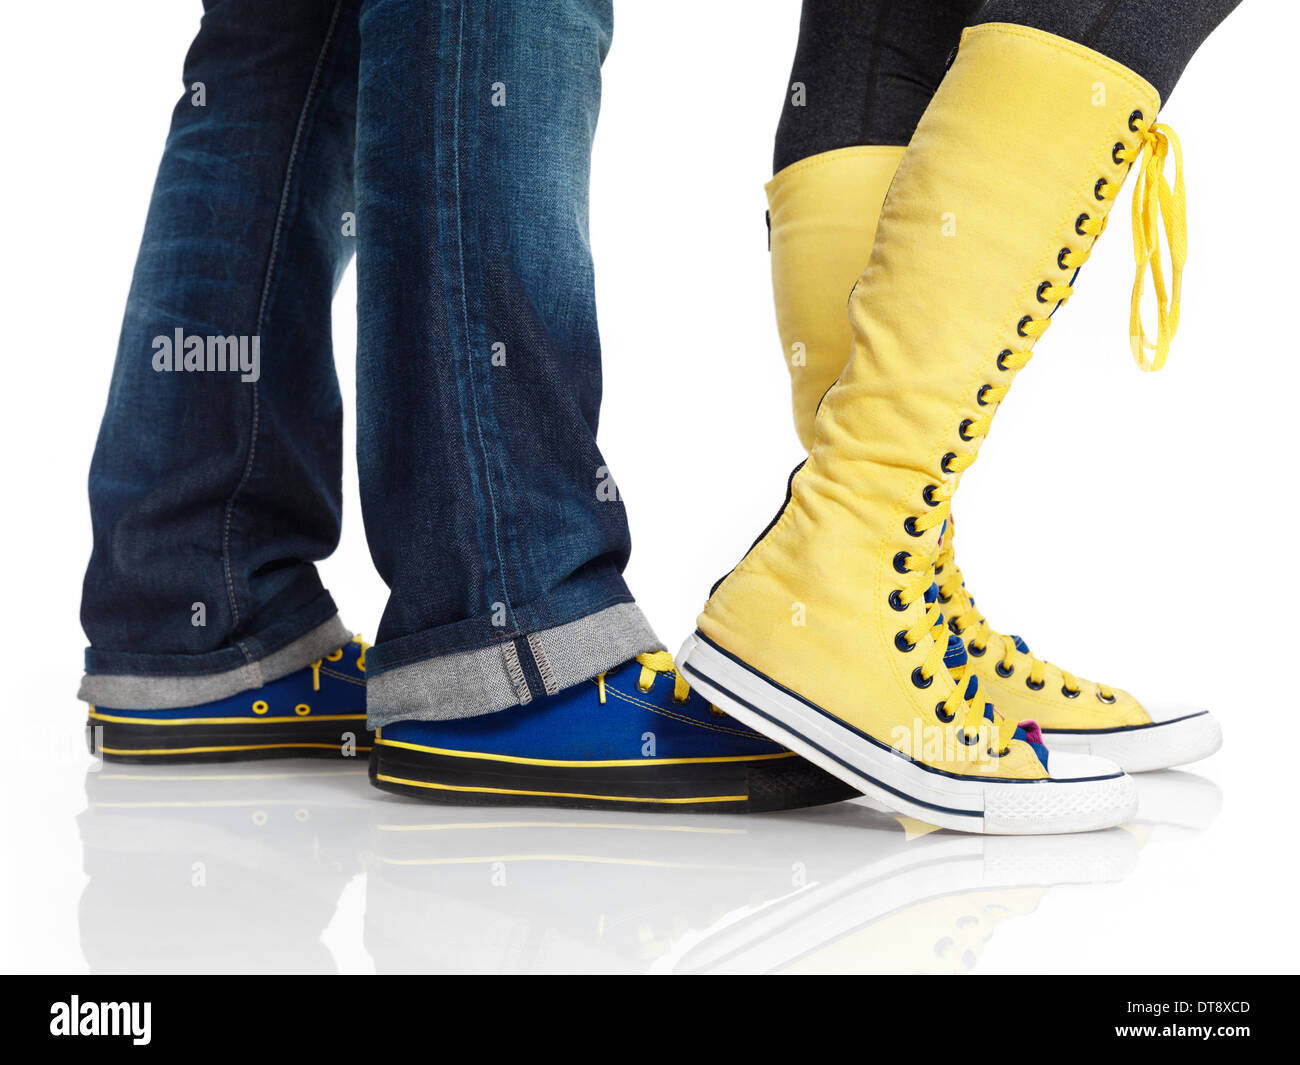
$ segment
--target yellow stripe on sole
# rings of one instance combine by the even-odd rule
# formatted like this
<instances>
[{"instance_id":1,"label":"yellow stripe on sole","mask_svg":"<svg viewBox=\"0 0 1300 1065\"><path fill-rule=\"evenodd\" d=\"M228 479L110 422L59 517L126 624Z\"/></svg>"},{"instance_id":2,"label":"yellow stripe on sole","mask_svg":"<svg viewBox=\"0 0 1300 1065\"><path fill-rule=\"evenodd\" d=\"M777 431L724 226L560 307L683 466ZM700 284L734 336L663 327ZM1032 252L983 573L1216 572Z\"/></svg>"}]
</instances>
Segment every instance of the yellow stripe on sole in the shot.
<instances>
[{"instance_id":1,"label":"yellow stripe on sole","mask_svg":"<svg viewBox=\"0 0 1300 1065\"><path fill-rule=\"evenodd\" d=\"M795 757L794 753L786 751L768 754L690 758L652 758L609 760L555 760L446 749L381 738L377 735L375 745L399 748L445 756L531 765L573 768L627 767L649 765L713 764L771 760Z\"/></svg>"},{"instance_id":2,"label":"yellow stripe on sole","mask_svg":"<svg viewBox=\"0 0 1300 1065\"><path fill-rule=\"evenodd\" d=\"M89 713L90 719L113 723L159 725L213 725L228 724L301 723L344 721L365 721L366 714L352 714L281 717L255 716L241 717L189 718L162 719L158 718L128 717L102 714L92 709Z\"/></svg>"},{"instance_id":3,"label":"yellow stripe on sole","mask_svg":"<svg viewBox=\"0 0 1300 1065\"><path fill-rule=\"evenodd\" d=\"M341 745L334 743L282 743L273 744L185 747L150 749L133 749L102 746L98 748L99 753L118 755L161 755L211 753L219 752L310 748L338 750ZM355 746L354 750L361 752L369 752L371 748L367 746Z\"/></svg>"},{"instance_id":4,"label":"yellow stripe on sole","mask_svg":"<svg viewBox=\"0 0 1300 1065\"><path fill-rule=\"evenodd\" d=\"M685 804L731 802L743 802L749 800L747 795L712 796L667 798L653 797L621 796L565 792L540 791L472 786L457 786L400 778L381 773L376 775L377 780L395 784L435 790L543 797L558 797L632 803Z\"/></svg>"}]
</instances>

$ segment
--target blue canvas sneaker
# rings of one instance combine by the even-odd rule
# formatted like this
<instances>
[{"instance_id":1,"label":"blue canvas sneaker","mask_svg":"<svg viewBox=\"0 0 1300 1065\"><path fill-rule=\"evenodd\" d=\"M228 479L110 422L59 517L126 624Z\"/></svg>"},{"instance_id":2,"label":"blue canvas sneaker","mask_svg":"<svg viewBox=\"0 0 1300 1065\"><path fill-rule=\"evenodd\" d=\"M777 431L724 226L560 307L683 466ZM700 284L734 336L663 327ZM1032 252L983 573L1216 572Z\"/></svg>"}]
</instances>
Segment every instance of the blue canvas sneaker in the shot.
<instances>
[{"instance_id":1,"label":"blue canvas sneaker","mask_svg":"<svg viewBox=\"0 0 1300 1065\"><path fill-rule=\"evenodd\" d=\"M642 655L597 677L536 701L499 712L454 720L397 722L378 729L370 759L370 779L379 788L436 802L469 805L513 805L672 811L759 812L817 805L854 797L857 792L826 772L717 710L694 692L676 672L670 654L662 651Z\"/></svg>"},{"instance_id":2,"label":"blue canvas sneaker","mask_svg":"<svg viewBox=\"0 0 1300 1065\"><path fill-rule=\"evenodd\" d=\"M87 725L87 741L90 752L116 762L190 762L292 757L348 758L369 752L372 734L365 729L365 654L368 644L358 638L304 668L262 686L223 699L185 708L152 710L127 710L91 705Z\"/></svg>"}]
</instances>

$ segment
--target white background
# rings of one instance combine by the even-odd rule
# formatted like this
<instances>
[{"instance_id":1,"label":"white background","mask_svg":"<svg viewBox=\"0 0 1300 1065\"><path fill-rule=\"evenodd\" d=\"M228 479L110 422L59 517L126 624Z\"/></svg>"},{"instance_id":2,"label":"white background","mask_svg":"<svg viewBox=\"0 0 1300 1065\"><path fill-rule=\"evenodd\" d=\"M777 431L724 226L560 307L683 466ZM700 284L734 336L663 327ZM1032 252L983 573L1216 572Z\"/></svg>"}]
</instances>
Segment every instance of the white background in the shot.
<instances>
[{"instance_id":1,"label":"white background","mask_svg":"<svg viewBox=\"0 0 1300 1065\"><path fill-rule=\"evenodd\" d=\"M1296 4L1250 0L1202 47L1161 117L1180 132L1186 153L1190 243L1180 332L1165 373L1141 375L1129 357L1127 319L1132 271L1126 189L1109 230L1030 368L1020 376L958 498L960 562L987 617L1067 668L1161 700L1188 699L1215 709L1225 725L1224 751L1162 789L1195 791L1199 824L1166 847L1147 847L1119 882L1052 889L1030 915L1001 925L979 955L976 971L1233 971L1294 969L1296 672L1292 551L1296 404L1294 145ZM75 818L85 807L86 756L81 746L79 587L90 544L85 481L148 197L200 4L170 0L5 5L0 104L3 109L3 419L4 770L0 822L4 969L85 971L77 909L87 882ZM619 3L595 154L591 220L606 371L600 443L627 502L636 545L627 578L666 644L675 650L713 581L736 560L778 506L788 471L799 458L770 298L762 193L797 27L796 1ZM366 553L353 466L347 468L343 544L322 570L348 624L372 635L386 595ZM360 876L345 889L326 940L340 969L374 969L361 936L368 886ZM352 452L356 287L350 270L336 302L335 336Z\"/></svg>"}]
</instances>

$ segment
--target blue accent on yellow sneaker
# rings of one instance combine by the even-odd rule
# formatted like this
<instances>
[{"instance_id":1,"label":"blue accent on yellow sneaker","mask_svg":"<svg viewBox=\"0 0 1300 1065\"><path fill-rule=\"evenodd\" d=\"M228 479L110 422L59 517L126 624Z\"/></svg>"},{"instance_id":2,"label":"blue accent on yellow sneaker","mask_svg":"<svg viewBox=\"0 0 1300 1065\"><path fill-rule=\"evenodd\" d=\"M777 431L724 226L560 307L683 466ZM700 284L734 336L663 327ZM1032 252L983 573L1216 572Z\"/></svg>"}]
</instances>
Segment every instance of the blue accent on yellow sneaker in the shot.
<instances>
[{"instance_id":1,"label":"blue accent on yellow sneaker","mask_svg":"<svg viewBox=\"0 0 1300 1065\"><path fill-rule=\"evenodd\" d=\"M184 762L219 761L306 756L344 759L369 752L372 734L365 729L365 653L368 645L358 636L352 642L305 667L279 679L230 697L189 707L154 710L136 710L91 706L87 723L87 741L90 752L118 762Z\"/></svg>"},{"instance_id":2,"label":"blue accent on yellow sneaker","mask_svg":"<svg viewBox=\"0 0 1300 1065\"><path fill-rule=\"evenodd\" d=\"M661 651L642 655L591 680L502 712L453 720L400 722L378 730L370 760L371 780L380 788L437 802L472 805L517 805L620 809L758 811L817 805L857 796L856 790L748 727L721 713L689 688L673 666L671 655Z\"/></svg>"}]
</instances>

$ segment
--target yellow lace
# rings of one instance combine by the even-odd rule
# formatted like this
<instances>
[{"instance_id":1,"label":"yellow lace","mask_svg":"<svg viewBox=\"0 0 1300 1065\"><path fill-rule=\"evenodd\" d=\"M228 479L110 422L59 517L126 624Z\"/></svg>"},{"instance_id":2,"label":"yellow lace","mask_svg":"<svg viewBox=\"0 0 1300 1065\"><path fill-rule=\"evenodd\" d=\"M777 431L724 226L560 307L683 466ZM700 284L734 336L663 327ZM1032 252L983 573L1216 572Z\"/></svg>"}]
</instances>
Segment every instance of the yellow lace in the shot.
<instances>
[{"instance_id":1,"label":"yellow lace","mask_svg":"<svg viewBox=\"0 0 1300 1065\"><path fill-rule=\"evenodd\" d=\"M642 666L637 685L638 689L647 694L651 689L657 676L661 674L673 673L674 677L673 699L679 703L685 703L689 697L690 689L688 682L675 669L675 664L671 654L666 651L655 651L636 655L635 661ZM605 671L596 676L600 703L604 704L606 700L605 681Z\"/></svg>"},{"instance_id":2,"label":"yellow lace","mask_svg":"<svg viewBox=\"0 0 1300 1065\"><path fill-rule=\"evenodd\" d=\"M897 633L896 640L900 650L910 650L925 634L930 636L932 644L921 664L915 669L924 687L928 686L937 671L946 667L944 662L948 641L941 604L937 602L927 604L925 612L916 624ZM976 692L969 700L965 698L969 669L969 664L948 670L955 685L950 694L936 706L936 713L947 723L960 716L966 736L978 734L981 728L988 723L984 715L985 700ZM894 564L897 571L914 575L896 593L898 607L905 608L922 598L932 583L933 570L930 565L912 566L914 556L907 552L898 552ZM990 737L990 749L995 753L1005 753L1017 725L995 713L993 724L997 737ZM946 498L928 514L911 522L910 527L919 530L935 526L928 520L936 514L947 516L949 505Z\"/></svg>"},{"instance_id":3,"label":"yellow lace","mask_svg":"<svg viewBox=\"0 0 1300 1065\"><path fill-rule=\"evenodd\" d=\"M1117 144L1111 154L1116 161L1133 164L1145 155L1134 188L1131 213L1135 267L1135 278L1131 296L1130 340L1135 360L1143 371L1157 371L1163 368L1179 324L1182 274L1187 252L1186 206L1181 145L1176 133L1166 124L1146 122L1136 111L1130 120L1130 128L1142 138L1136 149ZM1141 304L1147 272L1151 274L1158 315L1155 343L1148 339L1142 319ZM1160 244L1162 223L1169 249L1171 272L1170 285L1166 284ZM1097 198L1114 200L1120 185L1102 181L1097 186ZM1172 188L1164 174L1164 164L1172 152L1177 173Z\"/></svg>"},{"instance_id":4,"label":"yellow lace","mask_svg":"<svg viewBox=\"0 0 1300 1065\"><path fill-rule=\"evenodd\" d=\"M321 659L315 661L310 664L313 676L313 691L319 691L320 681L320 671L325 661L337 662L343 658L343 649L339 648L328 653ZM359 645L361 650L356 663L356 667L360 672L365 672L365 658L366 652L372 645L365 641L361 635L357 633L350 642Z\"/></svg>"},{"instance_id":5,"label":"yellow lace","mask_svg":"<svg viewBox=\"0 0 1300 1065\"><path fill-rule=\"evenodd\" d=\"M996 651L995 661L1000 675L1005 678L1027 663L1026 684L1032 690L1041 690L1045 685L1046 669L1055 668L1062 676L1062 693L1071 699L1081 692L1083 685L1079 678L1058 666L1054 666L1017 647L1013 639L994 630L988 623L965 588L963 575L956 563L950 525L936 563L935 573L939 583L940 603L953 631L966 642L970 655L981 657L990 650ZM1106 685L1097 684L1098 697L1107 702L1113 702L1116 697L1113 689ZM976 675L984 672L976 667Z\"/></svg>"}]
</instances>

